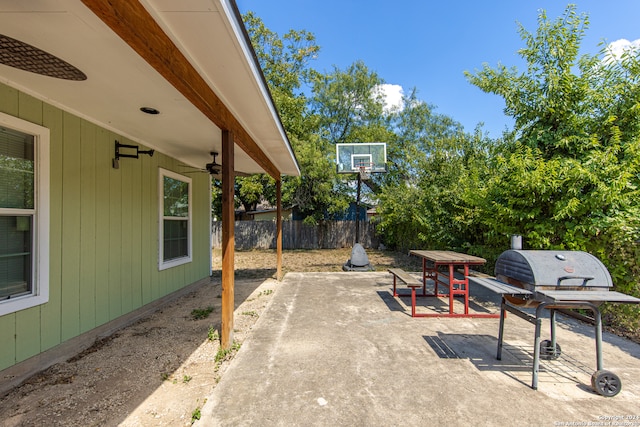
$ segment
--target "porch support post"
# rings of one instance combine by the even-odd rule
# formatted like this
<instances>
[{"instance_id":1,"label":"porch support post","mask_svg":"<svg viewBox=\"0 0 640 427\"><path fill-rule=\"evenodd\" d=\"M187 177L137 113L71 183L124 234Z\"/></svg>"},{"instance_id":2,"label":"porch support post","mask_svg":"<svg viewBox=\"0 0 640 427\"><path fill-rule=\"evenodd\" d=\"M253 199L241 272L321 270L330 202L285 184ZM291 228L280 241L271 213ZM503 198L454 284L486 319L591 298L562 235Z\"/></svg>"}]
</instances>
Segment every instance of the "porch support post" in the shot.
<instances>
[{"instance_id":1,"label":"porch support post","mask_svg":"<svg viewBox=\"0 0 640 427\"><path fill-rule=\"evenodd\" d=\"M234 312L234 252L235 248L234 229L234 142L233 133L228 130L222 130L222 137L222 231L222 292L221 349L229 349L233 342Z\"/></svg>"},{"instance_id":2,"label":"porch support post","mask_svg":"<svg viewBox=\"0 0 640 427\"><path fill-rule=\"evenodd\" d=\"M277 280L282 280L282 262L283 256L282 251L283 247L282 218L282 211L281 188L281 176L276 181L276 195L277 199L276 216L276 238L277 260L277 269L276 276Z\"/></svg>"}]
</instances>

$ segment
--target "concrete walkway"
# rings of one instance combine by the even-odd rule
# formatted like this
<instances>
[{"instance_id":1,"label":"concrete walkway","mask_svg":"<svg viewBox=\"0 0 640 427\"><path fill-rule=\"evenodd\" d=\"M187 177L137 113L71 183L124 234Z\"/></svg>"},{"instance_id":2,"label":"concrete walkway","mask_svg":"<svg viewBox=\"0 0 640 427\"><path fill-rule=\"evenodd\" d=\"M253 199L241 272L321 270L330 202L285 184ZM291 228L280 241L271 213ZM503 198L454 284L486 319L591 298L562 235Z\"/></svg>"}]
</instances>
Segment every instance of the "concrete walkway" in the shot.
<instances>
[{"instance_id":1,"label":"concrete walkway","mask_svg":"<svg viewBox=\"0 0 640 427\"><path fill-rule=\"evenodd\" d=\"M504 426L617 425L640 426L640 346L605 332L603 350L604 368L617 374L622 379L622 391L613 398L602 397L591 390L590 382L596 359L593 327L559 315L557 334L563 352L559 360L542 361L538 391L530 389L534 333L533 325L513 315L506 318L505 343L502 361L496 360L498 319L438 318L411 318L408 298L392 298L391 293L391 275L382 272L348 273L289 273L278 287L272 301L204 406L198 426L419 426L436 425L459 426ZM419 299L419 310L439 309L437 299ZM498 309L477 299L474 309L481 311ZM548 324L545 320L542 339L547 339Z\"/></svg>"}]
</instances>

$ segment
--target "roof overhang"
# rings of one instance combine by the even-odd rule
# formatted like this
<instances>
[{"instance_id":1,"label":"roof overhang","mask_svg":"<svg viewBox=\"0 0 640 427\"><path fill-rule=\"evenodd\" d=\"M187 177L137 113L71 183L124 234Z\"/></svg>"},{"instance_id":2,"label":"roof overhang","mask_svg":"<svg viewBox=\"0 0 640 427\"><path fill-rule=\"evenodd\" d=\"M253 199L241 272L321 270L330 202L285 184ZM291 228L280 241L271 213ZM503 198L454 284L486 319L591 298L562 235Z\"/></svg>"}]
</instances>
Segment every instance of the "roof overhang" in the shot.
<instances>
[{"instance_id":1,"label":"roof overhang","mask_svg":"<svg viewBox=\"0 0 640 427\"><path fill-rule=\"evenodd\" d=\"M11 0L0 2L0 33L45 51L76 67L88 77L82 81L72 81L45 76L0 64L0 81L179 160L186 165L201 168L211 160L210 152L222 153L222 129L233 131L237 148L234 152L234 170L243 173L268 173L272 175L299 175L299 168L249 41L237 8L233 0L84 0L41 0L37 2ZM150 115L139 111L141 107L156 108L160 114ZM217 161L224 163L221 154Z\"/></svg>"}]
</instances>

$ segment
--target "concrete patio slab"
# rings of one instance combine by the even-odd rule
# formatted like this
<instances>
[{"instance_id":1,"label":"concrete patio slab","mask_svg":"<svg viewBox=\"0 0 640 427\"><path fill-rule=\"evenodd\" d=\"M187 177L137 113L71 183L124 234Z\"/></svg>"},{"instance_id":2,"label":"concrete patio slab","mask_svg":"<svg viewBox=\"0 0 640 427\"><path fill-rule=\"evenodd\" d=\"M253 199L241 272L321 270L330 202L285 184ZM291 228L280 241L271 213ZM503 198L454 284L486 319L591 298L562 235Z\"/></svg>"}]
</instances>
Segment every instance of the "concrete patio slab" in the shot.
<instances>
[{"instance_id":1,"label":"concrete patio slab","mask_svg":"<svg viewBox=\"0 0 640 427\"><path fill-rule=\"evenodd\" d=\"M603 336L604 368L615 372L622 380L622 391L615 397L602 397L591 390L590 381L596 361L593 327L559 315L557 334L563 353L557 360L541 362L538 391L531 389L534 330L533 325L513 315L506 319L503 359L496 360L498 319L446 318L411 318L408 297L392 298L392 278L387 272L346 272L342 273L288 273L278 287L270 304L202 409L201 426L282 425L328 426L465 425L500 426L513 424L543 426L576 425L617 425L640 426L640 345L608 333ZM472 308L482 311L498 309L477 293ZM422 302L421 310L438 310L439 302ZM544 322L543 339L548 333L548 321Z\"/></svg>"}]
</instances>

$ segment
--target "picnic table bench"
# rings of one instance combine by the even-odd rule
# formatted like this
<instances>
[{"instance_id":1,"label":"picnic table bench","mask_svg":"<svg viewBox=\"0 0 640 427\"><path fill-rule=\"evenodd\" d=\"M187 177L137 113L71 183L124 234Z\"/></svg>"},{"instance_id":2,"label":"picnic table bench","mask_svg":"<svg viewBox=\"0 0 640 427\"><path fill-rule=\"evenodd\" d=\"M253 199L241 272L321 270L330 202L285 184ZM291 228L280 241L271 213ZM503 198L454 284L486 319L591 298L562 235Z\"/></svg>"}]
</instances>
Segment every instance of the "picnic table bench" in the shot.
<instances>
[{"instance_id":1,"label":"picnic table bench","mask_svg":"<svg viewBox=\"0 0 640 427\"><path fill-rule=\"evenodd\" d=\"M412 311L412 317L415 317L415 310L416 288L425 287L422 281L416 278L402 269L398 268L392 268L387 270L393 275L393 296L395 297L400 296L397 291L397 280L399 280L409 287L411 289Z\"/></svg>"}]
</instances>

